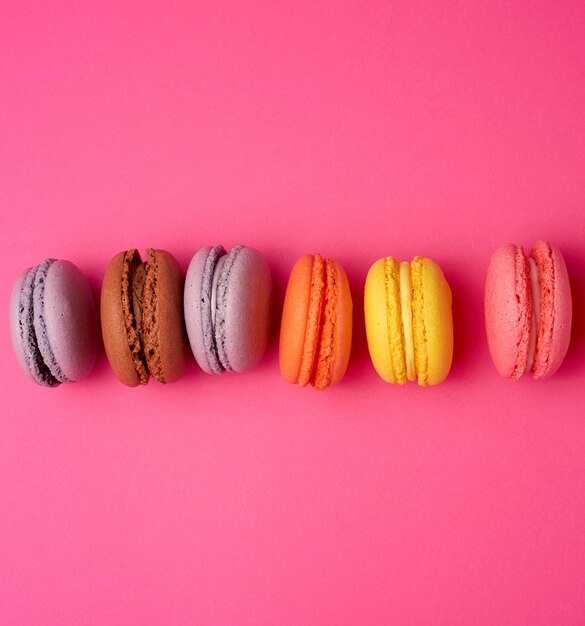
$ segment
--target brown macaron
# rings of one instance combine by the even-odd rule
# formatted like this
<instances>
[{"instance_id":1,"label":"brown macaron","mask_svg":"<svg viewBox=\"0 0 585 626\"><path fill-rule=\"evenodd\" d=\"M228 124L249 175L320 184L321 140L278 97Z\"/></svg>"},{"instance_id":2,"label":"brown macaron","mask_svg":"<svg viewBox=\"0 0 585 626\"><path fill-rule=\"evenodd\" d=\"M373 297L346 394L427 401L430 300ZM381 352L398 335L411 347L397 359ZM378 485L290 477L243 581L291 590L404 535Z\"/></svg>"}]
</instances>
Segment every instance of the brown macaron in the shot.
<instances>
[{"instance_id":1,"label":"brown macaron","mask_svg":"<svg viewBox=\"0 0 585 626\"><path fill-rule=\"evenodd\" d=\"M147 383L150 375L163 384L176 381L183 373L187 351L187 343L183 317L183 276L177 261L168 251L147 249L147 261L143 262L137 249L132 249L116 254L109 264L102 284L101 301L101 320L103 339L108 361L121 382L131 387Z\"/></svg>"}]
</instances>

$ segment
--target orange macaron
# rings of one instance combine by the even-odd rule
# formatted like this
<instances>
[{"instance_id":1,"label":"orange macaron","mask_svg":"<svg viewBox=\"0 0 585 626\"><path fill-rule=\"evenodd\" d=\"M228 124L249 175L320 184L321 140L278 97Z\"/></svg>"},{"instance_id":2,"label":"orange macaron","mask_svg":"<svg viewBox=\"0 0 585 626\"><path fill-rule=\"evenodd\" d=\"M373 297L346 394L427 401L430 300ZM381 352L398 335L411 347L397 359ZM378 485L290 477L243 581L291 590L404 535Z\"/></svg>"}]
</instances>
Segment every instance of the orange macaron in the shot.
<instances>
[{"instance_id":1,"label":"orange macaron","mask_svg":"<svg viewBox=\"0 0 585 626\"><path fill-rule=\"evenodd\" d=\"M309 383L320 390L339 382L344 376L349 359L352 335L352 298L346 273L341 265L318 254L301 256L294 266L289 279L284 302L280 336L280 367L283 377L290 383L305 387Z\"/></svg>"}]
</instances>

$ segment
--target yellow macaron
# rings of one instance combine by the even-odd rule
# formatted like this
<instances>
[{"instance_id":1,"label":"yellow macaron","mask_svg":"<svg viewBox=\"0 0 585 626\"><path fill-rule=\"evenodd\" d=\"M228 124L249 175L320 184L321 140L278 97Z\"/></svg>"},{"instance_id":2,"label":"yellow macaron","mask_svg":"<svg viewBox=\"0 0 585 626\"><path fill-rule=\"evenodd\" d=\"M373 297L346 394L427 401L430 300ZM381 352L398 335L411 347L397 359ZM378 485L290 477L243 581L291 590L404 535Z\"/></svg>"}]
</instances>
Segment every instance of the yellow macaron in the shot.
<instances>
[{"instance_id":1,"label":"yellow macaron","mask_svg":"<svg viewBox=\"0 0 585 626\"><path fill-rule=\"evenodd\" d=\"M449 372L453 354L453 331L451 290L439 266L432 260L417 256L410 262L398 262L392 257L381 258L371 266L365 282L364 304L366 329L369 351L374 367L384 381L401 384L417 380L420 386L433 385L442 382Z\"/></svg>"}]
</instances>

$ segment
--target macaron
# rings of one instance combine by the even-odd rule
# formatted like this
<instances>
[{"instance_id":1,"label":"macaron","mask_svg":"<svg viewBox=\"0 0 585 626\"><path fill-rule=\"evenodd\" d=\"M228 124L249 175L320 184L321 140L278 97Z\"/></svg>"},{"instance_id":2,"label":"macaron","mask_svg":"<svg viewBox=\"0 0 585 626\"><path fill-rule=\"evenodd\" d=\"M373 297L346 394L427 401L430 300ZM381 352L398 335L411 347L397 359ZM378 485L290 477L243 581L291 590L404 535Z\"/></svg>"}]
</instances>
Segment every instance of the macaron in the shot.
<instances>
[{"instance_id":1,"label":"macaron","mask_svg":"<svg viewBox=\"0 0 585 626\"><path fill-rule=\"evenodd\" d=\"M34 381L46 387L55 387L63 383L70 383L83 379L93 367L97 352L97 339L98 335L96 306L86 276L72 263L65 260L46 259L41 264L26 270L17 278L12 291L10 305L10 324L13 347L18 361L25 373Z\"/></svg>"},{"instance_id":2,"label":"macaron","mask_svg":"<svg viewBox=\"0 0 585 626\"><path fill-rule=\"evenodd\" d=\"M185 322L190 345L197 362L207 374L220 374L227 372L244 372L253 368L261 359L268 345L272 298L272 280L269 268L263 256L253 248L241 245L234 246L228 254L222 245L199 249L192 258L186 276L183 301Z\"/></svg>"},{"instance_id":3,"label":"macaron","mask_svg":"<svg viewBox=\"0 0 585 626\"><path fill-rule=\"evenodd\" d=\"M110 365L121 382L130 387L147 383L151 374L159 383L170 383L179 379L183 372L186 359L186 341L182 311L183 277L176 259L166 250L147 249L147 260L143 262L137 249L131 249L119 253L109 262L103 281L101 299L101 321L104 346Z\"/></svg>"},{"instance_id":4,"label":"macaron","mask_svg":"<svg viewBox=\"0 0 585 626\"><path fill-rule=\"evenodd\" d=\"M385 382L403 384L409 381L416 381L422 386L438 384L444 380L451 367L453 352L452 296L450 288L439 266L432 260L417 256L410 262L398 262L392 257L379 259L371 267L366 278L364 298L365 321L368 346L373 365L380 376Z\"/></svg>"},{"instance_id":5,"label":"macaron","mask_svg":"<svg viewBox=\"0 0 585 626\"><path fill-rule=\"evenodd\" d=\"M526 256L521 246L510 244L503 245L492 254L487 273L485 287L485 322L488 345L495 367L502 376L517 380L530 371L535 379L546 378L556 372L565 357L570 341L572 317L572 302L569 278L563 257L557 246L539 240L532 249L532 256Z\"/></svg>"},{"instance_id":6,"label":"macaron","mask_svg":"<svg viewBox=\"0 0 585 626\"><path fill-rule=\"evenodd\" d=\"M350 355L352 335L352 299L348 280L344 269L338 262L324 258L318 254L307 254L298 259L291 272L286 291L281 325L279 357L281 374L286 381L303 387L310 384L319 390L340 383L346 371Z\"/></svg>"}]
</instances>

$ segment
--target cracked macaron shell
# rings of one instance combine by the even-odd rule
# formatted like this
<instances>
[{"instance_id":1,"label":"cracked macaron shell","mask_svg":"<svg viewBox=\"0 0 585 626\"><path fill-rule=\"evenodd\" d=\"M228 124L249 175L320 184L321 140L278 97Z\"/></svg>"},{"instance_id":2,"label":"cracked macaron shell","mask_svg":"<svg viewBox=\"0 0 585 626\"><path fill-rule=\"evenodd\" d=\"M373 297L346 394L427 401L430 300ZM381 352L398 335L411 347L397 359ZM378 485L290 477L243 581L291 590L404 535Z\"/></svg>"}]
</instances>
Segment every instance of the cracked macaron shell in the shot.
<instances>
[{"instance_id":1,"label":"cracked macaron shell","mask_svg":"<svg viewBox=\"0 0 585 626\"><path fill-rule=\"evenodd\" d=\"M118 253L110 262L103 279L101 305L102 331L106 353L111 366L121 382L131 387L146 383L150 374L163 383L175 382L184 372L186 352L186 343L182 313L183 278L180 268L175 258L168 251L147 249L147 260L144 265L137 250L132 249ZM134 286L142 290L142 298L135 299ZM138 328L135 312L141 316L140 333ZM140 277L141 267L145 269L145 275Z\"/></svg>"},{"instance_id":2,"label":"cracked macaron shell","mask_svg":"<svg viewBox=\"0 0 585 626\"><path fill-rule=\"evenodd\" d=\"M191 349L200 367L209 374L218 374L227 371L242 372L250 370L259 362L264 354L268 344L272 298L272 280L270 271L264 258L256 249L246 246L236 246L228 254L221 245L199 249L194 255L189 266L185 282L184 303L184 315ZM214 318L215 324L212 320L212 295L214 284L216 293Z\"/></svg>"},{"instance_id":3,"label":"cracked macaron shell","mask_svg":"<svg viewBox=\"0 0 585 626\"><path fill-rule=\"evenodd\" d=\"M56 386L61 382L75 382L87 376L93 367L97 353L97 317L95 304L88 281L79 268L69 261L48 259L40 265L25 271L17 278L12 293L10 306L11 332L14 350L20 365L29 377L44 386ZM28 315L21 315L22 304L27 303ZM37 366L31 370L31 359L34 351ZM24 346L23 337L27 340Z\"/></svg>"},{"instance_id":4,"label":"cracked macaron shell","mask_svg":"<svg viewBox=\"0 0 585 626\"><path fill-rule=\"evenodd\" d=\"M412 298L412 322L415 372L419 386L436 385L445 379L451 367L453 352L452 296L450 288L439 266L432 260L417 256L410 263ZM373 365L380 377L387 382L405 384L407 379L400 292L399 265L391 256L377 260L371 267L367 275L364 292L364 309L368 346Z\"/></svg>"},{"instance_id":5,"label":"cracked macaron shell","mask_svg":"<svg viewBox=\"0 0 585 626\"><path fill-rule=\"evenodd\" d=\"M346 274L340 263L323 258L319 255L307 254L298 259L291 272L286 291L281 324L279 356L281 373L287 382L304 386L310 383L319 390L340 382L346 371L351 349L352 327L352 298Z\"/></svg>"}]
</instances>

